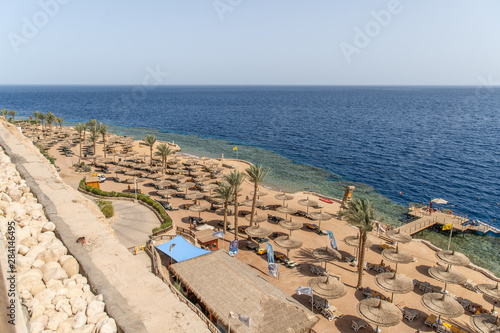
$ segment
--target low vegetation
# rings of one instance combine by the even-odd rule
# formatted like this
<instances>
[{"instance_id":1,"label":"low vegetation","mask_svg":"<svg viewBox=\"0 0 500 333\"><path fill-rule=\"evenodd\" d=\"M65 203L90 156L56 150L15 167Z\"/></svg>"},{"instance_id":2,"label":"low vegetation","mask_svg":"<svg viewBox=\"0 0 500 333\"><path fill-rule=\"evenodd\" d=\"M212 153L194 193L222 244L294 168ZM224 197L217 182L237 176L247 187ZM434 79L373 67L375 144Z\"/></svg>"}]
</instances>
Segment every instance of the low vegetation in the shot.
<instances>
[{"instance_id":1,"label":"low vegetation","mask_svg":"<svg viewBox=\"0 0 500 333\"><path fill-rule=\"evenodd\" d=\"M114 217L114 208L111 201L107 201L100 199L95 200L95 201L98 206L103 214L106 218L111 218L113 215Z\"/></svg>"},{"instance_id":2,"label":"low vegetation","mask_svg":"<svg viewBox=\"0 0 500 333\"><path fill-rule=\"evenodd\" d=\"M51 164L55 165L55 161L56 159L48 154L47 150L42 146L37 144L36 146L39 150L41 154L47 158Z\"/></svg>"}]
</instances>

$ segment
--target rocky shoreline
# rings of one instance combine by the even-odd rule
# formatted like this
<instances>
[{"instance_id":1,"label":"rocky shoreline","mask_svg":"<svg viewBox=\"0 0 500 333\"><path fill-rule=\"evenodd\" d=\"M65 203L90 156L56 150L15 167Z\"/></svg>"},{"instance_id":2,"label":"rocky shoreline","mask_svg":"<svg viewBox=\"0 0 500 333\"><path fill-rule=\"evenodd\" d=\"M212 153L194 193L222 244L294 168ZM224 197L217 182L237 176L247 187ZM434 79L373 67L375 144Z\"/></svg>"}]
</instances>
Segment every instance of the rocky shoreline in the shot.
<instances>
[{"instance_id":1,"label":"rocky shoreline","mask_svg":"<svg viewBox=\"0 0 500 333\"><path fill-rule=\"evenodd\" d=\"M105 311L106 306L101 295L94 295L86 278L79 273L79 265L76 259L68 254L68 250L56 236L56 225L46 218L42 207L16 169L9 156L0 148L0 219L0 231L5 241L11 238L16 240L15 255L17 289L20 302L27 307L29 314L29 331L34 333L39 332L51 332L112 333L117 332L116 322ZM9 225L16 224L15 232L9 235Z\"/></svg>"}]
</instances>

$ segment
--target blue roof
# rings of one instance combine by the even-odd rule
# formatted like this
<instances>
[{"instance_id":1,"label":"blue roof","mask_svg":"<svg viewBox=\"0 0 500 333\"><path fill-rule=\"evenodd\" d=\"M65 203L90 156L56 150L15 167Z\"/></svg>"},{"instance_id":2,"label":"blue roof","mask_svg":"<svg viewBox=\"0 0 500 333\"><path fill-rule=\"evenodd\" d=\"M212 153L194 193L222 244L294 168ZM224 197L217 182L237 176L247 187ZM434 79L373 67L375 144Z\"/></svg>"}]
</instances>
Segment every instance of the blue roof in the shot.
<instances>
[{"instance_id":1,"label":"blue roof","mask_svg":"<svg viewBox=\"0 0 500 333\"><path fill-rule=\"evenodd\" d=\"M179 235L169 241L169 242L156 246L158 250L173 258L176 262L180 262L200 256L212 252L197 247L193 245L187 241ZM172 243L176 245L171 248ZM172 251L170 253L170 248Z\"/></svg>"}]
</instances>

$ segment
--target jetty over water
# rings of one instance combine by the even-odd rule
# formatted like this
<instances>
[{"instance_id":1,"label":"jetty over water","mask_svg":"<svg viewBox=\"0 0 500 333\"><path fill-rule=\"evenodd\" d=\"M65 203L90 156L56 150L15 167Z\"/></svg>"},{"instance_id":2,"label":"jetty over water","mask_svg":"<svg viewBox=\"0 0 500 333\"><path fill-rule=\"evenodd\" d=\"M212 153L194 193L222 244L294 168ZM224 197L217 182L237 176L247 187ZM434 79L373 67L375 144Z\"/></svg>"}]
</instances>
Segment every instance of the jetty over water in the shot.
<instances>
[{"instance_id":1,"label":"jetty over water","mask_svg":"<svg viewBox=\"0 0 500 333\"><path fill-rule=\"evenodd\" d=\"M440 211L429 213L429 211L424 208L410 207L408 212L411 222L408 223L398 228L399 231L412 235L432 226L437 224L443 226L443 225L452 224L453 229L457 231L464 232L468 230L486 234L490 230L497 232L491 227L482 223L475 225L472 221L467 218L445 213Z\"/></svg>"}]
</instances>

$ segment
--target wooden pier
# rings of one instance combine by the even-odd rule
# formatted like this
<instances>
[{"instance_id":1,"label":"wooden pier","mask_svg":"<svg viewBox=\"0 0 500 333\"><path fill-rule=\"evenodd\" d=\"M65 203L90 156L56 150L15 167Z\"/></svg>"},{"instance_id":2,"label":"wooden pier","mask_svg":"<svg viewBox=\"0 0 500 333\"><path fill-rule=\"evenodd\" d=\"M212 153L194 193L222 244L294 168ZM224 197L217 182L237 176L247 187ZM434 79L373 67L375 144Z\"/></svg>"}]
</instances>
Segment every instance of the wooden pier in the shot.
<instances>
[{"instance_id":1,"label":"wooden pier","mask_svg":"<svg viewBox=\"0 0 500 333\"><path fill-rule=\"evenodd\" d=\"M471 230L485 233L491 228L483 224L477 225L468 224L469 220L466 218L437 211L430 214L426 209L421 208L411 207L409 210L408 214L414 220L398 228L399 231L412 235L429 227L437 224L442 226L448 224L452 224L453 229L457 231L463 232L467 230Z\"/></svg>"}]
</instances>

